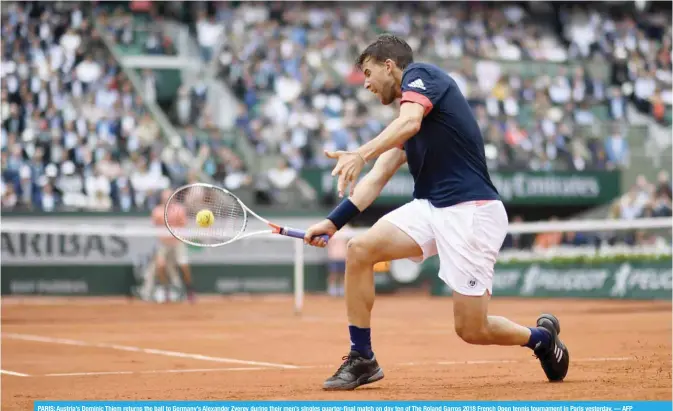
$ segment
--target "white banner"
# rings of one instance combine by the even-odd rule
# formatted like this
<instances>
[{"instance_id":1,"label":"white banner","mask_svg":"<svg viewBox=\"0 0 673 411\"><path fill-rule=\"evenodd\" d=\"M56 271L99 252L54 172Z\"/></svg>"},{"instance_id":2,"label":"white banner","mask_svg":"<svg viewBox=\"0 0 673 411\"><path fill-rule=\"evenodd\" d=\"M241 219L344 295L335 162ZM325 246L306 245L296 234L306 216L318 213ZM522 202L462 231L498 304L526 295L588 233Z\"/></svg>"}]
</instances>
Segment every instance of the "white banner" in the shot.
<instances>
[{"instance_id":1,"label":"white banner","mask_svg":"<svg viewBox=\"0 0 673 411\"><path fill-rule=\"evenodd\" d=\"M128 217L74 218L40 218L24 219L32 228L24 232L1 232L2 258L2 266L78 265L130 265L145 260L151 255L159 241L145 236L130 236L110 235L110 227L120 228L120 233L125 228L139 229L153 227L148 218ZM194 265L230 264L292 264L294 254L294 242L302 240L288 238L284 241L272 240L258 237L238 241L225 246L214 248L199 248L189 247L190 263ZM62 226L69 222L78 225L91 225L91 232L86 234L52 233L40 233L33 229L38 222L43 227L54 225ZM326 257L325 250L305 245L305 262L310 263L323 262ZM283 224L306 224L307 220L299 221L295 219L279 221ZM22 219L6 217L3 221L15 224ZM96 224L105 228L106 234L99 234L95 228ZM250 222L254 229L257 222Z\"/></svg>"}]
</instances>

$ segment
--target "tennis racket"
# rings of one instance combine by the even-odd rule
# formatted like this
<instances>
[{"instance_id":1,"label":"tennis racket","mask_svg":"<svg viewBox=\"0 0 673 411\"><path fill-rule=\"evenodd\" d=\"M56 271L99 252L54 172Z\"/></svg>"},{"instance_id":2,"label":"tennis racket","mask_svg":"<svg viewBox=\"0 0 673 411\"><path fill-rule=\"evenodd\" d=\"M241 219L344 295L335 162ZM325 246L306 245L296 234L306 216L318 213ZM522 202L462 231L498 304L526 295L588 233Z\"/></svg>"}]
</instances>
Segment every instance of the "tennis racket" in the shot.
<instances>
[{"instance_id":1,"label":"tennis racket","mask_svg":"<svg viewBox=\"0 0 673 411\"><path fill-rule=\"evenodd\" d=\"M164 219L166 227L175 238L184 243L198 247L219 247L249 237L259 235L277 234L300 239L304 239L305 231L277 225L272 223L258 215L249 208L235 195L223 188L204 183L195 183L183 186L174 191L166 203L164 211ZM268 225L268 229L251 232L247 232L249 215ZM320 236L326 241L330 240L327 234Z\"/></svg>"}]
</instances>

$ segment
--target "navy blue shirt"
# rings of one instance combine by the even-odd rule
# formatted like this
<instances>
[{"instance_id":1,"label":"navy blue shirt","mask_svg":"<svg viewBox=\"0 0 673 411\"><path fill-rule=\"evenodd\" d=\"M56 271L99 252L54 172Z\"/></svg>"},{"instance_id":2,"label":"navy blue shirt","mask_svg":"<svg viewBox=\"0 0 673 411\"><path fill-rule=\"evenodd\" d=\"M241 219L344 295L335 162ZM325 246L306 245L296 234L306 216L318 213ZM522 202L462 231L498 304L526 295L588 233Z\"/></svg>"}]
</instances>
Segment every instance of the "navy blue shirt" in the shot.
<instances>
[{"instance_id":1,"label":"navy blue shirt","mask_svg":"<svg viewBox=\"0 0 673 411\"><path fill-rule=\"evenodd\" d=\"M499 195L489 176L485 158L483 138L478 124L468 103L454 80L441 69L434 65L423 63L413 63L405 69L402 79L402 103L411 101L422 104L425 108L426 115L417 134L405 142L404 147L409 168L415 182L413 197L419 199L427 199L435 208L448 207L462 202L478 200L500 200Z\"/></svg>"}]
</instances>

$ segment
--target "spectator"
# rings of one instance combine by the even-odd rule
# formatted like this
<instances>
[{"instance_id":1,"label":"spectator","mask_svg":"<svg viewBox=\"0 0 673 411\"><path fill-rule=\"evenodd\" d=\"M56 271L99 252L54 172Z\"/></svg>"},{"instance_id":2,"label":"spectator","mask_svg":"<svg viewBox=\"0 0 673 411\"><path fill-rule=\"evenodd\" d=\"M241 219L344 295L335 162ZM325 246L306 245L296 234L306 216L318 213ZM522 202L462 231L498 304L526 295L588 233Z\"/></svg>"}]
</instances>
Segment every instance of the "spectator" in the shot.
<instances>
[{"instance_id":1,"label":"spectator","mask_svg":"<svg viewBox=\"0 0 673 411\"><path fill-rule=\"evenodd\" d=\"M672 214L672 204L670 196L663 192L657 192L651 204L648 205L651 207L653 217L670 217Z\"/></svg>"},{"instance_id":2,"label":"spectator","mask_svg":"<svg viewBox=\"0 0 673 411\"><path fill-rule=\"evenodd\" d=\"M670 179L669 178L669 174L666 170L662 170L658 173L657 180L656 194L657 196L661 195L666 196L670 199L673 198L673 192Z\"/></svg>"},{"instance_id":3,"label":"spectator","mask_svg":"<svg viewBox=\"0 0 673 411\"><path fill-rule=\"evenodd\" d=\"M526 250L531 248L533 243L533 237L529 234L516 234L508 233L505 238L502 247L503 249L507 249ZM523 222L523 218L519 215L512 217L512 223L518 224Z\"/></svg>"},{"instance_id":4,"label":"spectator","mask_svg":"<svg viewBox=\"0 0 673 411\"><path fill-rule=\"evenodd\" d=\"M12 184L6 184L3 180L2 185L3 189L2 196L2 209L11 211L17 207L19 200L17 195Z\"/></svg>"},{"instance_id":5,"label":"spectator","mask_svg":"<svg viewBox=\"0 0 673 411\"><path fill-rule=\"evenodd\" d=\"M134 198L130 188L129 184L125 182L118 181L117 184L119 192L118 199L118 207L120 211L126 212L130 211L134 208L135 204Z\"/></svg>"},{"instance_id":6,"label":"spectator","mask_svg":"<svg viewBox=\"0 0 673 411\"><path fill-rule=\"evenodd\" d=\"M608 100L608 111L611 119L618 121L625 121L627 118L627 101L622 94L620 87L612 87L610 91L610 97Z\"/></svg>"},{"instance_id":7,"label":"spectator","mask_svg":"<svg viewBox=\"0 0 673 411\"><path fill-rule=\"evenodd\" d=\"M271 184L273 190L277 192L286 190L298 179L298 174L296 170L290 167L286 160L283 159L278 161L278 166L268 170L267 176Z\"/></svg>"},{"instance_id":8,"label":"spectator","mask_svg":"<svg viewBox=\"0 0 673 411\"><path fill-rule=\"evenodd\" d=\"M563 232L547 232L535 235L535 240L533 245L534 249L542 250L551 248L559 246L562 242L563 238ZM552 216L549 221L554 222L559 221L558 217Z\"/></svg>"},{"instance_id":9,"label":"spectator","mask_svg":"<svg viewBox=\"0 0 673 411\"><path fill-rule=\"evenodd\" d=\"M141 119L136 131L139 144L141 148L147 148L151 146L158 140L160 131L158 126L147 112Z\"/></svg>"},{"instance_id":10,"label":"spectator","mask_svg":"<svg viewBox=\"0 0 673 411\"><path fill-rule=\"evenodd\" d=\"M627 142L618 126L614 126L611 135L606 138L605 143L605 151L608 161L613 164L624 167L628 166L630 161L629 152L629 147Z\"/></svg>"},{"instance_id":11,"label":"spectator","mask_svg":"<svg viewBox=\"0 0 673 411\"><path fill-rule=\"evenodd\" d=\"M585 246L590 244L590 239L585 233L577 232L565 232L562 239L561 244L565 246L578 247Z\"/></svg>"},{"instance_id":12,"label":"spectator","mask_svg":"<svg viewBox=\"0 0 673 411\"><path fill-rule=\"evenodd\" d=\"M53 188L50 183L45 183L41 188L37 196L36 202L38 206L41 211L50 212L56 211L60 205L60 200L59 195L55 193Z\"/></svg>"},{"instance_id":13,"label":"spectator","mask_svg":"<svg viewBox=\"0 0 673 411\"><path fill-rule=\"evenodd\" d=\"M197 30L197 38L201 51L201 55L204 61L209 62L212 57L213 50L223 31L222 26L216 22L214 16L207 16L206 12L201 11L196 24Z\"/></svg>"},{"instance_id":14,"label":"spectator","mask_svg":"<svg viewBox=\"0 0 673 411\"><path fill-rule=\"evenodd\" d=\"M88 209L92 211L110 211L112 208L112 201L109 195L102 188L97 188L93 196L89 197Z\"/></svg>"},{"instance_id":15,"label":"spectator","mask_svg":"<svg viewBox=\"0 0 673 411\"><path fill-rule=\"evenodd\" d=\"M252 177L245 171L243 162L238 157L234 157L228 162L222 164L226 164L225 175L223 179L223 183L226 188L230 190L236 190L246 186L250 186L252 183Z\"/></svg>"},{"instance_id":16,"label":"spectator","mask_svg":"<svg viewBox=\"0 0 673 411\"><path fill-rule=\"evenodd\" d=\"M290 167L287 160L280 159L277 166L269 169L266 176L270 184L270 192L271 196L277 203L282 204L288 203L290 199L289 194L291 188L297 190L301 197L304 204L309 203L315 200L317 195L314 189L304 180L300 177L296 170Z\"/></svg>"}]
</instances>

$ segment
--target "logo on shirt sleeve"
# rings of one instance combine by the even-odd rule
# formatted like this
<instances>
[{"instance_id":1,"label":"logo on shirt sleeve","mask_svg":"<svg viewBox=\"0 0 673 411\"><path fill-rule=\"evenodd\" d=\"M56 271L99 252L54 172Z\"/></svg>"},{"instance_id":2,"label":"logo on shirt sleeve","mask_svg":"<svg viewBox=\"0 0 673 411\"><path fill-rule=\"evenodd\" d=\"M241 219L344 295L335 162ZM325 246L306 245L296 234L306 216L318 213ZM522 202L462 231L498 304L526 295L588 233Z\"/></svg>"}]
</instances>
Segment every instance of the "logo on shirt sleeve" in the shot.
<instances>
[{"instance_id":1,"label":"logo on shirt sleeve","mask_svg":"<svg viewBox=\"0 0 673 411\"><path fill-rule=\"evenodd\" d=\"M426 90L426 88L423 82L420 78L408 84L408 87L412 88L423 89L421 90Z\"/></svg>"}]
</instances>

